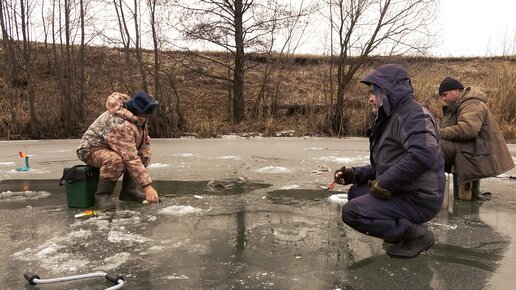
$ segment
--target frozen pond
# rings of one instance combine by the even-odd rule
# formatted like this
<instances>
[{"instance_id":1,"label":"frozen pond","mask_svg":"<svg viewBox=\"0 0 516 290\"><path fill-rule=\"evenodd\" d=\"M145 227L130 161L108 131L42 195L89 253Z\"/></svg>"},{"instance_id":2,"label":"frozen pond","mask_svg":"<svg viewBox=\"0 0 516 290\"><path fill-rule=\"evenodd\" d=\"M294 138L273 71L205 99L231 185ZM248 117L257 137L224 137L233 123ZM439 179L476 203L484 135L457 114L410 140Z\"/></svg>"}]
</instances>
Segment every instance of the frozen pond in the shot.
<instances>
[{"instance_id":1,"label":"frozen pond","mask_svg":"<svg viewBox=\"0 0 516 290\"><path fill-rule=\"evenodd\" d=\"M497 178L482 180L481 190L493 192L493 199L484 203L455 201L428 224L435 232L437 243L429 252L411 260L396 260L388 257L380 240L359 234L342 223L339 213L348 187L340 186L326 193L320 188L332 182L332 172L343 165L352 166L365 164L369 161L368 140L361 138L256 138L190 139L157 139L152 142L154 153L149 170L163 202L160 206L119 202L119 211L92 217L75 218L84 210L67 208L65 188L58 185L64 168L80 164L75 155L78 140L16 141L0 142L0 256L3 262L0 267L1 289L20 289L31 288L23 277L24 272L37 273L43 279L102 271L124 276L127 289L508 289L516 286L516 180L508 178L516 175L515 169ZM104 289L113 285L103 279L94 279L37 286L41 289ZM17 152L23 146L27 148L31 169L27 171L15 171L24 164ZM511 156L516 157L516 145L510 144Z\"/></svg>"}]
</instances>

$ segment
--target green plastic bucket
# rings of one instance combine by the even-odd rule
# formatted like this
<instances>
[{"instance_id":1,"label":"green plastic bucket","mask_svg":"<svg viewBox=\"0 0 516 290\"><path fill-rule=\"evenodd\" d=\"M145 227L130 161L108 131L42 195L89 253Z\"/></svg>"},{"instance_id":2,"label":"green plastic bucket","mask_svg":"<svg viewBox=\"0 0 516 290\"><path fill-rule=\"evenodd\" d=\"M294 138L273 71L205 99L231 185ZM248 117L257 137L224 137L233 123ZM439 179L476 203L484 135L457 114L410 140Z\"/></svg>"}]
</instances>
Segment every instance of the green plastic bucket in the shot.
<instances>
[{"instance_id":1,"label":"green plastic bucket","mask_svg":"<svg viewBox=\"0 0 516 290\"><path fill-rule=\"evenodd\" d=\"M61 178L60 185L65 185L66 187L67 204L69 208L89 208L93 206L95 202L94 195L96 191L99 177L99 169L86 165L78 165L71 167L65 167L63 171L63 177Z\"/></svg>"}]
</instances>

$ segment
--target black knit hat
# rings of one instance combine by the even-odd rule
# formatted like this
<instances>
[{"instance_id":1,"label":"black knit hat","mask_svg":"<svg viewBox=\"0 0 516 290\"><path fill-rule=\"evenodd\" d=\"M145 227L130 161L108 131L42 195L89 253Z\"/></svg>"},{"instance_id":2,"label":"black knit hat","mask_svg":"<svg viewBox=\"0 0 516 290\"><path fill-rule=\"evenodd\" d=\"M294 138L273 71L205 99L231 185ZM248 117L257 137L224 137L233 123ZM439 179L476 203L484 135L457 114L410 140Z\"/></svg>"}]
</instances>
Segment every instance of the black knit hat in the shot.
<instances>
[{"instance_id":1,"label":"black knit hat","mask_svg":"<svg viewBox=\"0 0 516 290\"><path fill-rule=\"evenodd\" d=\"M142 91L135 94L132 98L125 102L125 107L135 115L147 114L151 114L158 108L158 103L153 97Z\"/></svg>"},{"instance_id":2,"label":"black knit hat","mask_svg":"<svg viewBox=\"0 0 516 290\"><path fill-rule=\"evenodd\" d=\"M445 92L457 89L464 89L464 86L457 80L450 77L446 77L441 83L439 87L439 95L441 95Z\"/></svg>"}]
</instances>

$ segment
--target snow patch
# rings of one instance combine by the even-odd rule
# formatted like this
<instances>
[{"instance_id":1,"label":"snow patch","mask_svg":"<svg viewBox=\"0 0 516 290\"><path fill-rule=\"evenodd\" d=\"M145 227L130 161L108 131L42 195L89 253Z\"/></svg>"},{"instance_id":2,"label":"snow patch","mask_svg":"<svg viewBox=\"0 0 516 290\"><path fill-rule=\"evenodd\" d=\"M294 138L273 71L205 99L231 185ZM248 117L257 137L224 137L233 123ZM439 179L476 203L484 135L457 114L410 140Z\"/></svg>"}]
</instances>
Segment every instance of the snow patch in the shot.
<instances>
[{"instance_id":1,"label":"snow patch","mask_svg":"<svg viewBox=\"0 0 516 290\"><path fill-rule=\"evenodd\" d=\"M369 156L346 157L331 156L326 156L317 158L316 159L320 161L331 162L342 164L342 163L346 164L351 163L365 163L369 162Z\"/></svg>"},{"instance_id":2,"label":"snow patch","mask_svg":"<svg viewBox=\"0 0 516 290\"><path fill-rule=\"evenodd\" d=\"M328 201L332 203L341 204L341 205L347 203L348 201L348 194L334 194L329 197L328 196Z\"/></svg>"},{"instance_id":3,"label":"snow patch","mask_svg":"<svg viewBox=\"0 0 516 290\"><path fill-rule=\"evenodd\" d=\"M170 275L166 277L166 279L171 280L186 280L190 279L189 277L183 274L181 275L179 275L175 273L172 274L174 275Z\"/></svg>"},{"instance_id":4,"label":"snow patch","mask_svg":"<svg viewBox=\"0 0 516 290\"><path fill-rule=\"evenodd\" d=\"M194 157L199 155L200 154L186 153L183 153L179 154L174 154L171 156L180 157Z\"/></svg>"},{"instance_id":5,"label":"snow patch","mask_svg":"<svg viewBox=\"0 0 516 290\"><path fill-rule=\"evenodd\" d=\"M9 191L5 191L7 192L1 192L0 195L0 202L5 201L14 201L33 200L49 197L51 195L49 192L43 191L19 191L15 192Z\"/></svg>"},{"instance_id":6,"label":"snow patch","mask_svg":"<svg viewBox=\"0 0 516 290\"><path fill-rule=\"evenodd\" d=\"M268 167L264 167L257 170L257 172L264 173L286 173L290 172L290 170L284 167L274 166L266 166Z\"/></svg>"},{"instance_id":7,"label":"snow patch","mask_svg":"<svg viewBox=\"0 0 516 290\"><path fill-rule=\"evenodd\" d=\"M167 164L157 163L153 163L149 165L148 168L161 168L168 167L171 165Z\"/></svg>"},{"instance_id":8,"label":"snow patch","mask_svg":"<svg viewBox=\"0 0 516 290\"><path fill-rule=\"evenodd\" d=\"M127 242L131 244L134 243L138 243L142 244L146 242L152 241L152 239L147 238L137 234L127 233L125 233L117 231L111 230L108 234L107 240L110 242L115 243Z\"/></svg>"},{"instance_id":9,"label":"snow patch","mask_svg":"<svg viewBox=\"0 0 516 290\"><path fill-rule=\"evenodd\" d=\"M101 266L95 267L94 270L101 271L105 271L114 269L125 263L130 259L131 255L130 253L126 252L123 252L116 254L113 256L105 258L104 261L105 264Z\"/></svg>"},{"instance_id":10,"label":"snow patch","mask_svg":"<svg viewBox=\"0 0 516 290\"><path fill-rule=\"evenodd\" d=\"M229 155L231 156L219 156L215 157L215 159L228 160L239 160L242 158L239 156L233 156Z\"/></svg>"},{"instance_id":11,"label":"snow patch","mask_svg":"<svg viewBox=\"0 0 516 290\"><path fill-rule=\"evenodd\" d=\"M190 206L173 205L160 210L158 213L161 214L179 216L185 215L199 213L203 211L201 209Z\"/></svg>"},{"instance_id":12,"label":"snow patch","mask_svg":"<svg viewBox=\"0 0 516 290\"><path fill-rule=\"evenodd\" d=\"M295 185L295 184L293 185L287 185L280 188L282 190L287 190L298 189L299 187L299 185Z\"/></svg>"},{"instance_id":13,"label":"snow patch","mask_svg":"<svg viewBox=\"0 0 516 290\"><path fill-rule=\"evenodd\" d=\"M306 148L303 150L310 151L320 151L327 150L327 148L315 147L309 147L311 148Z\"/></svg>"}]
</instances>

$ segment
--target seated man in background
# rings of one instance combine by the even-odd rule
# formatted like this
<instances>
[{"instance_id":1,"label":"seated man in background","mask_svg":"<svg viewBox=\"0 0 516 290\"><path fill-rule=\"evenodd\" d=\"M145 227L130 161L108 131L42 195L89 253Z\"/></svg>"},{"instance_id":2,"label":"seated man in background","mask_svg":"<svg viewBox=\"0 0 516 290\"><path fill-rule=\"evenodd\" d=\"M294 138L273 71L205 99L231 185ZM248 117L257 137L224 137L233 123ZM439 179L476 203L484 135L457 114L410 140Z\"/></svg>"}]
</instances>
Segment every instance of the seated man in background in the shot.
<instances>
[{"instance_id":1,"label":"seated man in background","mask_svg":"<svg viewBox=\"0 0 516 290\"><path fill-rule=\"evenodd\" d=\"M145 92L140 92L132 97L119 93L114 93L108 97L106 104L106 111L93 122L84 134L77 150L77 157L89 165L100 169L100 175L97 190L95 194L95 202L98 208L104 210L113 210L117 208L111 197L115 188L118 179L124 175L119 199L126 201L144 201L155 202L159 200L157 191L153 187L151 178L146 169L150 161L151 151L147 127L148 117L157 109L158 103ZM143 189L144 193L139 190Z\"/></svg>"},{"instance_id":2,"label":"seated man in background","mask_svg":"<svg viewBox=\"0 0 516 290\"><path fill-rule=\"evenodd\" d=\"M505 141L487 104L487 96L483 92L471 87L466 88L457 80L447 76L439 86L439 95L446 104L443 108L443 118L441 126L441 146L445 160L445 170L450 173L452 166L455 166L454 178L456 177L458 185L477 180L488 177L496 176L509 170L515 166ZM479 191L478 186L474 186L471 199L485 200Z\"/></svg>"},{"instance_id":3,"label":"seated man in background","mask_svg":"<svg viewBox=\"0 0 516 290\"><path fill-rule=\"evenodd\" d=\"M380 67L360 81L370 87L369 102L375 105L376 117L372 125L369 138L370 150L370 165L350 168L343 167L335 172L335 182L342 184L353 184L348 193L349 201L342 207L342 219L347 225L360 232L396 244L386 249L388 255L395 258L415 258L420 252L430 249L435 242L434 234L422 224L432 219L441 210L445 186L444 161L439 145L440 139L438 125L431 113L414 99L412 85L405 69L399 65L389 64Z\"/></svg>"}]
</instances>

